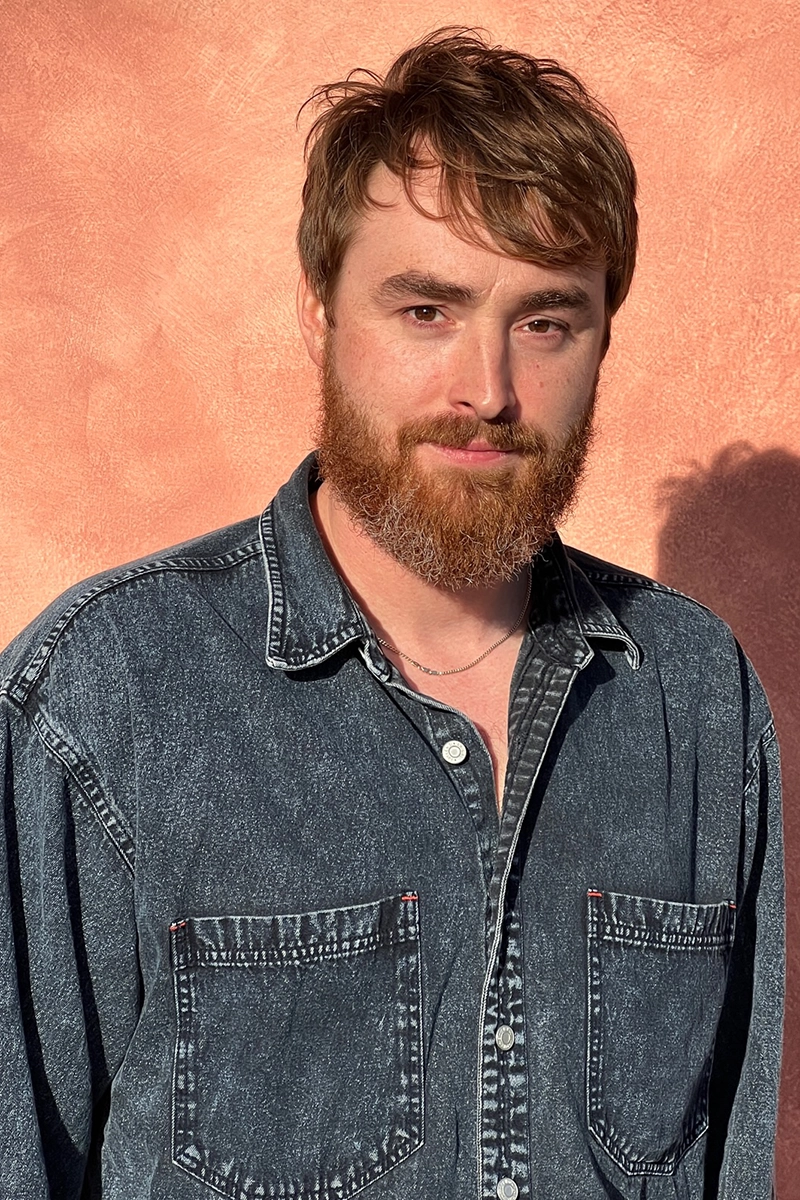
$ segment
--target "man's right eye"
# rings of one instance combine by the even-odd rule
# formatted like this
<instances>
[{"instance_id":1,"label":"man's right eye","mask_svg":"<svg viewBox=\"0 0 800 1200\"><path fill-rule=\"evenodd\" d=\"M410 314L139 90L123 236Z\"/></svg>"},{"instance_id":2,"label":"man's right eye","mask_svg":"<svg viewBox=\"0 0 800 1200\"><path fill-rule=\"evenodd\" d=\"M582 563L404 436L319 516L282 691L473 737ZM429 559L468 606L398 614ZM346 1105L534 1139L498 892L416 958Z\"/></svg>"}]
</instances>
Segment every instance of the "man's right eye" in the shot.
<instances>
[{"instance_id":1,"label":"man's right eye","mask_svg":"<svg viewBox=\"0 0 800 1200\"><path fill-rule=\"evenodd\" d=\"M434 323L439 310L434 306L426 305L424 306L417 306L404 311L412 315L415 320L421 323Z\"/></svg>"}]
</instances>

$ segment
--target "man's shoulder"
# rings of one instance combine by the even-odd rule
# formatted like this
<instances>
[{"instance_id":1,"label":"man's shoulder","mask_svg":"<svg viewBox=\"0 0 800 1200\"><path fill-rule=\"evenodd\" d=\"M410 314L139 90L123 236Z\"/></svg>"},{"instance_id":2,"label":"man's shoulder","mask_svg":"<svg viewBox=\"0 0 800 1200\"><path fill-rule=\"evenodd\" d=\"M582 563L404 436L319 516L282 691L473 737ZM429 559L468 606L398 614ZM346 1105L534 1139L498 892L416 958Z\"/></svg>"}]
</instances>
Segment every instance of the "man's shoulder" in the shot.
<instances>
[{"instance_id":1,"label":"man's shoulder","mask_svg":"<svg viewBox=\"0 0 800 1200\"><path fill-rule=\"evenodd\" d=\"M770 727L772 718L762 687L754 668L727 622L700 601L646 575L600 559L571 547L564 547L574 578L582 581L584 592L589 589L636 645L642 663L649 664L650 670L645 672L658 680L658 687L668 687L672 695L714 695L717 709L723 710L725 696L734 706L743 702L756 726Z\"/></svg>"},{"instance_id":2,"label":"man's shoulder","mask_svg":"<svg viewBox=\"0 0 800 1200\"><path fill-rule=\"evenodd\" d=\"M138 627L144 637L156 639L165 626L162 619L167 611L175 611L219 590L229 594L241 590L242 576L254 563L256 578L262 579L259 517L252 517L96 574L77 582L52 601L0 654L0 693L23 703L54 657L66 648L77 658L94 648L101 652L118 627Z\"/></svg>"},{"instance_id":3,"label":"man's shoulder","mask_svg":"<svg viewBox=\"0 0 800 1200\"><path fill-rule=\"evenodd\" d=\"M720 635L730 634L729 628L723 619L700 601L652 577L599 558L572 546L564 546L565 552L573 570L579 572L617 616L626 613L652 614L661 620L668 618L680 624Z\"/></svg>"},{"instance_id":4,"label":"man's shoulder","mask_svg":"<svg viewBox=\"0 0 800 1200\"><path fill-rule=\"evenodd\" d=\"M697 599L644 574L598 558L572 547L564 547L572 573L579 610L588 595L635 641L643 658L657 656L662 665L671 660L687 677L697 672L713 670L714 661L723 670L752 672L732 629L724 619Z\"/></svg>"}]
</instances>

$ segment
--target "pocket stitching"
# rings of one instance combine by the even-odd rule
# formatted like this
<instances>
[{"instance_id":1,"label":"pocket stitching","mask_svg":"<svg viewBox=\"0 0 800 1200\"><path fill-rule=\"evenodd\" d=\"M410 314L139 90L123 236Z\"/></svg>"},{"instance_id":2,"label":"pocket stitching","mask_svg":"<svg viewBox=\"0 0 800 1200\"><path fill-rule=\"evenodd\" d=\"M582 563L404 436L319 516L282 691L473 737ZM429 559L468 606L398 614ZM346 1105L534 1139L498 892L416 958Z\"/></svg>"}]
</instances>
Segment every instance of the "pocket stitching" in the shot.
<instances>
[{"instance_id":1,"label":"pocket stitching","mask_svg":"<svg viewBox=\"0 0 800 1200\"><path fill-rule=\"evenodd\" d=\"M356 915L359 911L372 906L380 916L388 905L403 901L395 919L396 927L370 937L340 941L347 949L342 953L295 956L294 950L329 951L331 943L313 942L304 947L290 947L291 956L283 959L273 957L273 951L256 951L270 956L254 963L204 961L190 949L178 947L187 937L188 920L176 921L170 926L177 1025L174 1057L171 1113L172 1159L174 1165L231 1200L283 1200L309 1198L316 1200L345 1200L361 1191L416 1152L424 1142L423 1032L419 930L416 893L412 898L404 893L375 902L307 914L286 914L287 918ZM227 967L255 965L291 966L296 962L319 962L409 942L411 952L395 966L395 994L400 995L398 983L402 974L406 1002L396 1007L395 1036L395 1071L394 1125L378 1144L379 1159L376 1163L369 1151L329 1172L311 1184L285 1177L258 1182L236 1170L236 1177L222 1176L209 1159L208 1151L202 1158L196 1151L197 1139L187 1118L178 1130L178 1096L182 1092L185 1113L197 1107L189 1084L194 987L193 973L203 966ZM401 1042L407 1042L408 1084L398 1100L397 1076L404 1068L398 1053ZM264 922L282 919L265 917Z\"/></svg>"},{"instance_id":2,"label":"pocket stitching","mask_svg":"<svg viewBox=\"0 0 800 1200\"><path fill-rule=\"evenodd\" d=\"M587 983L586 1107L589 1132L609 1157L628 1176L671 1176L691 1148L708 1130L708 1083L713 1055L713 1040L698 1082L698 1101L690 1123L684 1119L675 1149L666 1160L632 1159L622 1141L608 1126L602 1115L602 1069L604 1038L601 1008L600 957L599 950L601 943L658 949L728 952L733 940L733 904L723 901L715 904L684 906L699 910L718 910L720 922L726 909L731 910L729 924L719 932L694 934L689 932L661 931L636 926L629 923L609 920L602 907L604 896L653 903L653 898L628 896L620 893L601 893L593 889L588 892ZM654 901L665 908L665 916L670 908L677 908L677 902Z\"/></svg>"}]
</instances>

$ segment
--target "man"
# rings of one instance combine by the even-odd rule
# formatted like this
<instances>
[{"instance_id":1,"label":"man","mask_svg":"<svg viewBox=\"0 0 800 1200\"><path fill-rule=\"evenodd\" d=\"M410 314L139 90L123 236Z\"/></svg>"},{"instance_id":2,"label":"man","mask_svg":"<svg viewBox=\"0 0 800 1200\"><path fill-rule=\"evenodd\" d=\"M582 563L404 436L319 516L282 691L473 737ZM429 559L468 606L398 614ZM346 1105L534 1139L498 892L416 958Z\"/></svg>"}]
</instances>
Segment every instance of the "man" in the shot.
<instances>
[{"instance_id":1,"label":"man","mask_svg":"<svg viewBox=\"0 0 800 1200\"><path fill-rule=\"evenodd\" d=\"M399 57L382 84L375 75L322 89L303 199L298 306L302 334L323 381L319 459L305 461L262 516L81 585L51 607L5 653L2 674L6 768L3 947L2 1196L148 1198L389 1198L751 1200L771 1195L782 985L781 851L777 754L769 711L755 676L726 627L698 605L652 582L563 547L553 531L574 495L589 441L597 375L634 266L634 171L614 123L567 72L457 31L440 31Z\"/></svg>"}]
</instances>

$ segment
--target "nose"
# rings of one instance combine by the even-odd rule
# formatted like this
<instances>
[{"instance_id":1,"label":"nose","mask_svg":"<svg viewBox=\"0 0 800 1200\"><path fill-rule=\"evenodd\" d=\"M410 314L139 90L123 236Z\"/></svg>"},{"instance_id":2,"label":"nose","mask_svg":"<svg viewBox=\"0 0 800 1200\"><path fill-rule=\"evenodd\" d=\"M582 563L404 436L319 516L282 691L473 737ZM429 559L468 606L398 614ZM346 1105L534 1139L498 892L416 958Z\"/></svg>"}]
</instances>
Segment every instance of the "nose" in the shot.
<instances>
[{"instance_id":1,"label":"nose","mask_svg":"<svg viewBox=\"0 0 800 1200\"><path fill-rule=\"evenodd\" d=\"M482 420L490 421L505 414L510 418L516 407L511 371L510 352L507 335L502 328L482 328L463 334L451 365L452 373L449 397L450 406L462 415L469 415L468 409Z\"/></svg>"}]
</instances>

